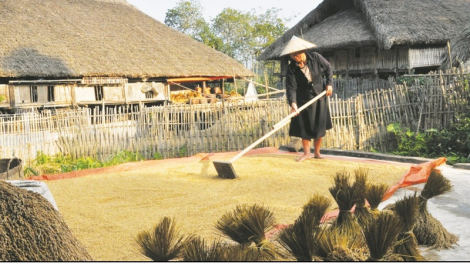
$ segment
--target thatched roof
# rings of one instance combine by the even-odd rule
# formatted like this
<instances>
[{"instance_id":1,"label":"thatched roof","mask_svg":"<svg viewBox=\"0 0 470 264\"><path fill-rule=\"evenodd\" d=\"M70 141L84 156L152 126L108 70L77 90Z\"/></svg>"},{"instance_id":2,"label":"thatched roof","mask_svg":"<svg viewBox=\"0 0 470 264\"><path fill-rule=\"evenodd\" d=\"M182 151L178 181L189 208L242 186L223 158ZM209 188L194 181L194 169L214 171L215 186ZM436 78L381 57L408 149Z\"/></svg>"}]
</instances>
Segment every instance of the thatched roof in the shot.
<instances>
[{"instance_id":1,"label":"thatched roof","mask_svg":"<svg viewBox=\"0 0 470 264\"><path fill-rule=\"evenodd\" d=\"M232 58L190 38L183 34L144 14L124 0L1 0L0 5L0 34L2 38L0 45L0 77L71 77L94 76L115 76L133 78L158 77L233 76L233 74L241 76L253 76L254 74Z\"/></svg>"},{"instance_id":2,"label":"thatched roof","mask_svg":"<svg viewBox=\"0 0 470 264\"><path fill-rule=\"evenodd\" d=\"M461 65L467 62L470 62L470 22L455 38L451 39L450 44L452 59L453 64L459 64ZM447 69L449 65L448 54L444 52L442 60L443 59L442 66Z\"/></svg>"},{"instance_id":3,"label":"thatched roof","mask_svg":"<svg viewBox=\"0 0 470 264\"><path fill-rule=\"evenodd\" d=\"M434 45L445 44L447 40L456 35L468 19L468 10L470 10L470 0L330 0L325 0L313 10L297 24L269 47L259 56L258 60L278 59L280 52L288 41L293 35L299 36L318 45L318 50L356 47L373 43L380 48L388 50L395 45Z\"/></svg>"}]
</instances>

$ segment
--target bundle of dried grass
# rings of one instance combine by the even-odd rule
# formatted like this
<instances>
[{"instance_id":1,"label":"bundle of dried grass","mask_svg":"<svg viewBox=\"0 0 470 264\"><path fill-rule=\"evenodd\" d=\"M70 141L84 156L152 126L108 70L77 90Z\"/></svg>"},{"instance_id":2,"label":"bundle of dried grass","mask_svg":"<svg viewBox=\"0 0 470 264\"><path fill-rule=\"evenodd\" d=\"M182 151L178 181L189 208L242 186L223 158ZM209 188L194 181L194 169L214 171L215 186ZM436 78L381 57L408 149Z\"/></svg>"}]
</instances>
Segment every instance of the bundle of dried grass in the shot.
<instances>
[{"instance_id":1,"label":"bundle of dried grass","mask_svg":"<svg viewBox=\"0 0 470 264\"><path fill-rule=\"evenodd\" d=\"M274 259L278 257L275 246L266 238L266 232L272 229L275 222L275 218L272 212L268 209L256 204L252 206L245 205L237 206L235 210L231 213L230 212L223 215L219 221L217 222L215 227L227 237L240 244L248 244L253 242L260 251L264 251L263 254L268 254Z\"/></svg>"},{"instance_id":2,"label":"bundle of dried grass","mask_svg":"<svg viewBox=\"0 0 470 264\"><path fill-rule=\"evenodd\" d=\"M315 257L316 257L324 261L365 261L367 258L367 250L363 243L364 239L355 232L347 231L340 231L339 229L332 227L325 227L318 231L317 240L314 246Z\"/></svg>"},{"instance_id":3,"label":"bundle of dried grass","mask_svg":"<svg viewBox=\"0 0 470 264\"><path fill-rule=\"evenodd\" d=\"M335 227L339 229L342 232L348 233L354 232L359 234L361 229L355 217L352 212L352 208L358 201L360 196L359 192L362 191L352 185L350 182L350 177L349 173L344 170L340 172L337 172L334 178L334 185L328 189L338 205L339 211L336 221L334 223Z\"/></svg>"},{"instance_id":4,"label":"bundle of dried grass","mask_svg":"<svg viewBox=\"0 0 470 264\"><path fill-rule=\"evenodd\" d=\"M354 214L355 214L358 223L362 226L366 225L370 220L373 216L369 209L366 205L366 188L368 173L368 169L364 167L360 167L354 171L355 173L355 181L353 187L356 191L358 195Z\"/></svg>"},{"instance_id":5,"label":"bundle of dried grass","mask_svg":"<svg viewBox=\"0 0 470 264\"><path fill-rule=\"evenodd\" d=\"M332 204L331 200L326 197L322 195L316 194L314 194L307 203L303 206L301 215L307 214L311 215L311 219L312 219L316 220L311 224L314 226L318 226L321 222L326 213L330 208Z\"/></svg>"},{"instance_id":6,"label":"bundle of dried grass","mask_svg":"<svg viewBox=\"0 0 470 264\"><path fill-rule=\"evenodd\" d=\"M443 227L442 223L430 214L427 208L427 201L436 196L449 192L453 187L450 181L442 175L440 171L433 169L419 197L419 209L416 218L415 228L412 230L419 244L429 246L430 249L447 249L451 248L453 244L457 243L458 237L454 234L450 233Z\"/></svg>"},{"instance_id":7,"label":"bundle of dried grass","mask_svg":"<svg viewBox=\"0 0 470 264\"><path fill-rule=\"evenodd\" d=\"M363 230L366 242L369 249L370 254L367 261L381 261L389 259L385 256L395 241L401 229L400 223L400 219L393 213L384 211L379 213L374 217L365 225Z\"/></svg>"},{"instance_id":8,"label":"bundle of dried grass","mask_svg":"<svg viewBox=\"0 0 470 264\"><path fill-rule=\"evenodd\" d=\"M331 201L323 195L314 195L304 207L302 213L292 226L290 226L282 230L278 236L278 242L291 254L299 261L312 261L314 258L314 243L318 240L319 230L319 226L321 219L325 214L331 205Z\"/></svg>"},{"instance_id":9,"label":"bundle of dried grass","mask_svg":"<svg viewBox=\"0 0 470 264\"><path fill-rule=\"evenodd\" d=\"M185 247L183 255L183 261L197 261L201 262L218 261L262 261L268 259L263 256L262 252L259 252L256 248L243 246L244 245L231 245L218 239L214 240L210 245L203 239L199 237L195 237L185 244Z\"/></svg>"},{"instance_id":10,"label":"bundle of dried grass","mask_svg":"<svg viewBox=\"0 0 470 264\"><path fill-rule=\"evenodd\" d=\"M205 261L203 262L212 261L222 261L227 260L225 255L224 248L227 246L219 240L214 240L211 245L207 245L206 241L199 237L195 237L186 243L184 247L183 254L183 261Z\"/></svg>"},{"instance_id":11,"label":"bundle of dried grass","mask_svg":"<svg viewBox=\"0 0 470 264\"><path fill-rule=\"evenodd\" d=\"M388 191L391 188L386 184L367 184L365 195L365 197L368 202L370 206L370 212L375 215L379 214L380 212L378 209L379 204L382 202L384 196Z\"/></svg>"},{"instance_id":12,"label":"bundle of dried grass","mask_svg":"<svg viewBox=\"0 0 470 264\"><path fill-rule=\"evenodd\" d=\"M91 256L79 241L75 238L58 211L54 209L52 204L39 194L34 192L25 190L12 185L4 181L0 181L0 210L1 214L0 235L0 261L88 261L92 260Z\"/></svg>"},{"instance_id":13,"label":"bundle of dried grass","mask_svg":"<svg viewBox=\"0 0 470 264\"><path fill-rule=\"evenodd\" d=\"M414 195L406 196L400 200L395 203L394 210L400 219L401 226L401 230L397 238L399 242L394 246L393 252L399 256L405 261L423 261L425 260L420 251L418 247L418 243L413 233L413 228L415 223L415 219L418 209L418 198L415 191Z\"/></svg>"},{"instance_id":14,"label":"bundle of dried grass","mask_svg":"<svg viewBox=\"0 0 470 264\"><path fill-rule=\"evenodd\" d=\"M164 217L153 229L153 231L143 231L137 235L136 242L139 244L140 253L154 261L168 261L179 257L186 243L194 238L192 235L188 236L181 235L179 228L177 227L174 219L168 217Z\"/></svg>"}]
</instances>

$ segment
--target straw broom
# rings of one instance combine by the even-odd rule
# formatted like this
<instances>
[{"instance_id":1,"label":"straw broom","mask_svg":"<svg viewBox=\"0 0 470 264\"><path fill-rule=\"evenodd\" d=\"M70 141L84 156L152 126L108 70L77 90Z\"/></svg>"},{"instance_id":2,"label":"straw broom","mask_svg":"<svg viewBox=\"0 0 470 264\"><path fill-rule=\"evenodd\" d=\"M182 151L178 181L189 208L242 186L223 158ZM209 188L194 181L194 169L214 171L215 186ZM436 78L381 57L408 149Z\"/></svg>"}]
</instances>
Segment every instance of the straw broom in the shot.
<instances>
[{"instance_id":1,"label":"straw broom","mask_svg":"<svg viewBox=\"0 0 470 264\"><path fill-rule=\"evenodd\" d=\"M400 223L400 219L394 213L390 212L382 211L377 214L376 217L372 217L369 222L366 223L363 230L366 242L369 249L370 254L367 261L382 261L387 260L387 257L384 257L391 247L395 241L401 229Z\"/></svg>"},{"instance_id":2,"label":"straw broom","mask_svg":"<svg viewBox=\"0 0 470 264\"><path fill-rule=\"evenodd\" d=\"M193 236L184 236L180 234L180 230L176 227L175 220L171 218L165 217L153 228L153 231L143 231L137 235L136 241L140 247L140 253L154 261L168 261L177 258L183 250L185 243L191 240Z\"/></svg>"},{"instance_id":3,"label":"straw broom","mask_svg":"<svg viewBox=\"0 0 470 264\"><path fill-rule=\"evenodd\" d=\"M355 188L358 194L358 198L356 204L354 215L355 215L358 223L363 226L372 218L372 214L366 205L366 201L365 197L366 193L366 187L368 172L367 168L362 167L355 170L355 177L356 179L353 188Z\"/></svg>"},{"instance_id":4,"label":"straw broom","mask_svg":"<svg viewBox=\"0 0 470 264\"><path fill-rule=\"evenodd\" d=\"M414 196L406 196L400 200L395 203L394 209L397 215L399 216L401 224L401 230L397 238L400 242L394 247L393 252L401 257L405 261L425 261L424 257L422 256L418 247L418 243L413 233L413 228L415 223L415 219L418 209L418 198L415 191Z\"/></svg>"},{"instance_id":5,"label":"straw broom","mask_svg":"<svg viewBox=\"0 0 470 264\"><path fill-rule=\"evenodd\" d=\"M458 237L454 234L449 233L443 226L441 222L432 216L427 209L427 201L436 196L449 192L453 187L450 181L442 175L440 171L433 169L419 197L419 209L417 214L415 227L413 231L419 244L428 246L432 249L447 249L451 248L453 244L457 243Z\"/></svg>"}]
</instances>

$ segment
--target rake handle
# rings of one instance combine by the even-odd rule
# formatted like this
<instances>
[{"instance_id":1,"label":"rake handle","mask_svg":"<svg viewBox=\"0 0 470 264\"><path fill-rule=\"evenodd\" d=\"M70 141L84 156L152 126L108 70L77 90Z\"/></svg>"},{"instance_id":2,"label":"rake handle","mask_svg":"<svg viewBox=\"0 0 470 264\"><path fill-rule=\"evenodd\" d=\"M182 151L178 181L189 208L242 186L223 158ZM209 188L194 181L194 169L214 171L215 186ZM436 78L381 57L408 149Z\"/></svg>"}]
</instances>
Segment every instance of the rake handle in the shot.
<instances>
[{"instance_id":1,"label":"rake handle","mask_svg":"<svg viewBox=\"0 0 470 264\"><path fill-rule=\"evenodd\" d=\"M248 147L239 153L228 162L233 162L245 154L250 150L267 138L273 134L278 130L287 124L290 119L298 113L291 113L291 114L286 117L274 125L274 129L269 132L259 139L253 143ZM324 91L298 109L298 112L302 111L304 109L319 99L324 95L326 94L326 91Z\"/></svg>"},{"instance_id":2,"label":"rake handle","mask_svg":"<svg viewBox=\"0 0 470 264\"><path fill-rule=\"evenodd\" d=\"M315 102L319 99L324 95L326 94L326 91L324 91L309 101L305 104L298 108L298 109L297 113L292 113L275 124L273 127L275 129L280 126L281 127L282 127L286 124L289 123L290 119L295 116L299 112L303 110Z\"/></svg>"}]
</instances>

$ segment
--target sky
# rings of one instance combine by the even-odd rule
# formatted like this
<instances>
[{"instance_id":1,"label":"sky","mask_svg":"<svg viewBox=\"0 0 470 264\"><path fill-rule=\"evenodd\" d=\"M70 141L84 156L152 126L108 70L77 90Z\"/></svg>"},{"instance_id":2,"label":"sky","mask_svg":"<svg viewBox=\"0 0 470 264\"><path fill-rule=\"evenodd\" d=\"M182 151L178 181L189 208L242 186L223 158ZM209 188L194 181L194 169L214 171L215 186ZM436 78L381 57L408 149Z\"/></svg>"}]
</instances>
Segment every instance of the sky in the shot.
<instances>
[{"instance_id":1,"label":"sky","mask_svg":"<svg viewBox=\"0 0 470 264\"><path fill-rule=\"evenodd\" d=\"M287 19L291 19L286 25L288 28L292 27L323 1L321 0L198 0L203 8L203 13L206 21L209 22L219 14L223 9L228 7L245 12L255 10L257 14L263 14L268 8L276 8L281 9L279 12L279 16L285 20ZM134 6L144 13L163 23L164 23L165 17L167 10L176 7L178 2L182 0L128 0L126 1Z\"/></svg>"}]
</instances>

